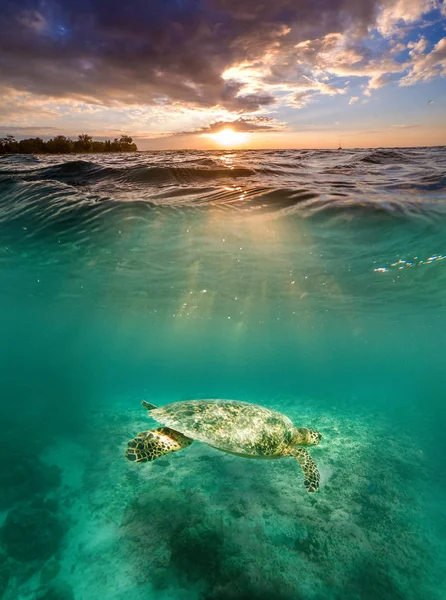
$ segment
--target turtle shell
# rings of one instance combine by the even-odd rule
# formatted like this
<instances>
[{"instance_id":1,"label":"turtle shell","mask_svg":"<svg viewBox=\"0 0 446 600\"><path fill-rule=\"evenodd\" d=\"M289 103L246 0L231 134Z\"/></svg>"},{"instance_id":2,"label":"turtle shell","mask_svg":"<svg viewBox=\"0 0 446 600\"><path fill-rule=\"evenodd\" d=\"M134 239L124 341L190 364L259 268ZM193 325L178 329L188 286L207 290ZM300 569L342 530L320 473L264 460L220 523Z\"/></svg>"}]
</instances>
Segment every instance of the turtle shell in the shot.
<instances>
[{"instance_id":1,"label":"turtle shell","mask_svg":"<svg viewBox=\"0 0 446 600\"><path fill-rule=\"evenodd\" d=\"M150 416L162 424L178 431L186 436L221 450L233 453L256 457L269 457L280 456L283 450L289 446L292 436L293 425L290 419L281 413L250 403L231 400L191 400L173 403L149 411Z\"/></svg>"}]
</instances>

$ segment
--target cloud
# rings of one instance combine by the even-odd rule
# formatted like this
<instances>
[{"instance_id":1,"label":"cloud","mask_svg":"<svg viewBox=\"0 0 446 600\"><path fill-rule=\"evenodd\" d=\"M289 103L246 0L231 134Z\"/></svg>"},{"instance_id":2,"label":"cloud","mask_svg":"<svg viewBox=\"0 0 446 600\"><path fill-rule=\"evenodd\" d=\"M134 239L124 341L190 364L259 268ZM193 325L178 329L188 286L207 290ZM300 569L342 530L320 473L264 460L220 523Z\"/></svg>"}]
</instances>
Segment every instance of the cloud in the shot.
<instances>
[{"instance_id":1,"label":"cloud","mask_svg":"<svg viewBox=\"0 0 446 600\"><path fill-rule=\"evenodd\" d=\"M292 97L291 100L288 100L288 103L297 108L302 108L306 106L312 98L312 94L307 92L300 92Z\"/></svg>"},{"instance_id":2,"label":"cloud","mask_svg":"<svg viewBox=\"0 0 446 600\"><path fill-rule=\"evenodd\" d=\"M445 10L438 0L218 0L28 0L25 4L12 0L2 0L0 26L0 86L7 90L6 99L0 99L0 112L4 119L19 121L24 115L46 111L48 118L62 115L71 108L84 116L90 107L119 111L128 106L130 122L149 121L148 114L157 116L156 132L161 133L159 121L172 119L164 129L167 134L183 111L199 111L199 116L193 123L187 114L176 129L192 130L217 121L234 122L243 117L272 114L283 107L302 108L319 96L334 97L348 92L347 78L367 78L366 94L400 78L403 86L444 75L444 46L441 41L429 52L429 43L423 38L406 46L398 37L400 31L417 22L432 9ZM392 41L387 50L372 51L372 45L363 41L372 31ZM396 56L407 50L408 60L397 60Z\"/></svg>"},{"instance_id":3,"label":"cloud","mask_svg":"<svg viewBox=\"0 0 446 600\"><path fill-rule=\"evenodd\" d=\"M15 132L20 133L26 133L26 134L35 132L50 131L50 132L54 131L58 131L58 128L49 126L44 126L40 125L34 126L18 126L14 125L13 128ZM10 129L7 126L0 125L0 131L5 131Z\"/></svg>"},{"instance_id":4,"label":"cloud","mask_svg":"<svg viewBox=\"0 0 446 600\"><path fill-rule=\"evenodd\" d=\"M281 131L285 125L267 117L254 117L250 119L242 118L232 121L215 121L208 125L192 131L181 132L180 135L191 134L212 134L220 131L228 127L235 131L251 133L261 131Z\"/></svg>"},{"instance_id":5,"label":"cloud","mask_svg":"<svg viewBox=\"0 0 446 600\"><path fill-rule=\"evenodd\" d=\"M412 50L412 61L410 65L408 74L400 80L400 85L405 86L412 85L416 83L429 81L439 75L446 76L446 36L435 45L431 52L423 54L425 47L424 40L420 48L416 47Z\"/></svg>"},{"instance_id":6,"label":"cloud","mask_svg":"<svg viewBox=\"0 0 446 600\"><path fill-rule=\"evenodd\" d=\"M380 88L395 80L396 76L396 73L400 72L400 69L396 68L398 69L393 72L386 72L380 73L378 72L372 75L369 80L368 85L364 93L365 95L370 96L372 91Z\"/></svg>"},{"instance_id":7,"label":"cloud","mask_svg":"<svg viewBox=\"0 0 446 600\"><path fill-rule=\"evenodd\" d=\"M388 127L383 128L379 129L369 129L357 131L358 130L347 132L343 132L342 136L347 137L360 135L364 135L393 132L398 131L412 129L417 129L421 126L417 124L405 125L406 124L399 125L395 124Z\"/></svg>"},{"instance_id":8,"label":"cloud","mask_svg":"<svg viewBox=\"0 0 446 600\"><path fill-rule=\"evenodd\" d=\"M421 36L417 42L410 42L406 45L409 50L409 56L413 58L414 58L424 53L428 46L428 42L424 36Z\"/></svg>"},{"instance_id":9,"label":"cloud","mask_svg":"<svg viewBox=\"0 0 446 600\"><path fill-rule=\"evenodd\" d=\"M349 105L351 105L358 102L359 100L359 96L352 96L349 101Z\"/></svg>"},{"instance_id":10,"label":"cloud","mask_svg":"<svg viewBox=\"0 0 446 600\"><path fill-rule=\"evenodd\" d=\"M397 33L399 27L401 23L408 24L416 22L425 14L442 6L439 0L393 0L384 2L377 21L377 26L380 32L387 36Z\"/></svg>"},{"instance_id":11,"label":"cloud","mask_svg":"<svg viewBox=\"0 0 446 600\"><path fill-rule=\"evenodd\" d=\"M3 84L45 96L76 98L85 102L109 105L119 102L126 104L162 104L180 102L190 106L211 107L220 106L234 112L253 112L274 103L274 97L264 89L251 89L247 82L237 82L222 78L222 73L233 65L244 62L261 65L269 57L276 58L268 78L285 84L295 65L280 59L299 55L296 45L308 40L346 32L353 36L364 34L376 21L380 3L376 0L322 0L318 2L279 0L148 0L130 0L127 4L116 0L74 0L54 1L28 0L25 9L14 0L3 0L2 5L0 69Z\"/></svg>"},{"instance_id":12,"label":"cloud","mask_svg":"<svg viewBox=\"0 0 446 600\"><path fill-rule=\"evenodd\" d=\"M55 107L50 104L43 102L32 94L25 92L18 91L0 85L0 125L14 124L19 126L28 126L30 120L38 119L42 121L49 119L53 119L57 114Z\"/></svg>"}]
</instances>

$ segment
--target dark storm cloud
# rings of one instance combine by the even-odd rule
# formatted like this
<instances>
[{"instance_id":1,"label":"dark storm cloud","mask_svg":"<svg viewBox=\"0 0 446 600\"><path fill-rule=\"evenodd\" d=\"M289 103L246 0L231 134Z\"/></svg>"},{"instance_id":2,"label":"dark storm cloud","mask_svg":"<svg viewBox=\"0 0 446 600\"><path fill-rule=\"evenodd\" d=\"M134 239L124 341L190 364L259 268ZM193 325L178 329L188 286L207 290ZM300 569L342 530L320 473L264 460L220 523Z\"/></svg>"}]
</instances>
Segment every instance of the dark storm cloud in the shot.
<instances>
[{"instance_id":1,"label":"dark storm cloud","mask_svg":"<svg viewBox=\"0 0 446 600\"><path fill-rule=\"evenodd\" d=\"M107 105L113 102L165 105L175 103L204 107L219 105L235 112L251 112L274 103L274 99L269 92L245 91L240 83L223 80L221 76L226 68L243 61L261 60L269 49L287 56L287 51L299 42L328 34L348 31L351 36L360 35L375 22L379 0L221 0L62 0L2 0L0 7L0 84L38 94L60 97L73 97Z\"/></svg>"}]
</instances>

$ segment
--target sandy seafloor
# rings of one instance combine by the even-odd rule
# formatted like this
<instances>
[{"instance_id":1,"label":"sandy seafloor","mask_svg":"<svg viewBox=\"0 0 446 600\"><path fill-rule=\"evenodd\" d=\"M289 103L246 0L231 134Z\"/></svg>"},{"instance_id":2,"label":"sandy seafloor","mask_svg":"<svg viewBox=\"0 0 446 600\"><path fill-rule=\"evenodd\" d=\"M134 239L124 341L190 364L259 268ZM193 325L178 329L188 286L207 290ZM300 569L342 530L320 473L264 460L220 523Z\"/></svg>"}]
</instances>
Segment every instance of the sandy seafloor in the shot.
<instances>
[{"instance_id":1,"label":"sandy seafloor","mask_svg":"<svg viewBox=\"0 0 446 600\"><path fill-rule=\"evenodd\" d=\"M446 254L445 149L427 149L325 152L143 153L130 157L4 157L0 166L0 596L1 600L444 600L446 596L446 393ZM209 397L251 401L286 413L296 425L313 427L323 434L321 445L309 449L321 471L321 489L311 497L304 489L302 472L296 460L256 461L225 454L199 443L147 465L132 464L124 459L125 443L140 431L156 426L140 405L142 398L159 405L179 400Z\"/></svg>"},{"instance_id":2,"label":"sandy seafloor","mask_svg":"<svg viewBox=\"0 0 446 600\"><path fill-rule=\"evenodd\" d=\"M442 598L446 583L443 571L435 568L441 565L446 521L434 523L428 516L444 509L427 456L427 443L400 431L397 437L381 415L346 414L333 408L330 415L309 409L310 399L302 399L303 411L297 410L295 398L270 399L271 408L289 406L288 414L308 426L317 426L324 436L323 444L311 451L321 471L321 490L313 497L304 492L301 470L293 458L274 461L249 461L230 456L198 443L181 453L169 455L149 465L134 465L122 460L125 437L148 427L143 409L129 409L130 398L96 409L89 422L94 431L70 440L56 440L40 456L43 465L57 465L61 471L60 486L46 497L58 501L59 517L66 522L67 530L61 550L45 561L10 566L13 573L3 599L65 598L94 599L157 598L171 600L179 598L228 599L251 598L306 599L341 598L362 599L400 599ZM94 444L94 435L100 435L101 445Z\"/></svg>"}]
</instances>

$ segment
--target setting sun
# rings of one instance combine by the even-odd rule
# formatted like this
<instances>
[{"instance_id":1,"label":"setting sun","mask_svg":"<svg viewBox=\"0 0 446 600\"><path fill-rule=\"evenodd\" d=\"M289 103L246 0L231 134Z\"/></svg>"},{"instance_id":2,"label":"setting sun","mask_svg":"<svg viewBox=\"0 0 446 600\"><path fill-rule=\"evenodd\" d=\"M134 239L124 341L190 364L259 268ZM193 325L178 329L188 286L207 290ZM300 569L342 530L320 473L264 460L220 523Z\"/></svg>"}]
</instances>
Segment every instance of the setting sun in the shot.
<instances>
[{"instance_id":1,"label":"setting sun","mask_svg":"<svg viewBox=\"0 0 446 600\"><path fill-rule=\"evenodd\" d=\"M212 139L218 144L222 146L232 147L233 146L238 146L247 142L249 138L249 134L242 132L235 131L228 127L214 134L205 134Z\"/></svg>"}]
</instances>

